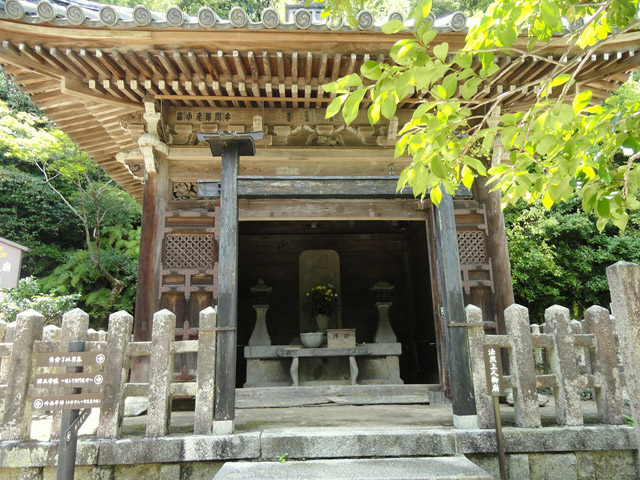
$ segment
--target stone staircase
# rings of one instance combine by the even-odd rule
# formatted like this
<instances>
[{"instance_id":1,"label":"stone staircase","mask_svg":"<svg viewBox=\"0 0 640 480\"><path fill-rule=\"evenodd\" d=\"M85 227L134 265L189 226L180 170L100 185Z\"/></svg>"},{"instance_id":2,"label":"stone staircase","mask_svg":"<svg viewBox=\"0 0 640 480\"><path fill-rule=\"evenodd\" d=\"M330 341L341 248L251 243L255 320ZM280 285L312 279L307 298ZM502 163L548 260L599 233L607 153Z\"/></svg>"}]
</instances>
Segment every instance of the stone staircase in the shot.
<instances>
[{"instance_id":1,"label":"stone staircase","mask_svg":"<svg viewBox=\"0 0 640 480\"><path fill-rule=\"evenodd\" d=\"M396 458L374 459L343 459L276 462L226 462L215 476L214 480L269 480L274 479L303 480L425 480L492 480L492 476L463 456L449 457Z\"/></svg>"}]
</instances>

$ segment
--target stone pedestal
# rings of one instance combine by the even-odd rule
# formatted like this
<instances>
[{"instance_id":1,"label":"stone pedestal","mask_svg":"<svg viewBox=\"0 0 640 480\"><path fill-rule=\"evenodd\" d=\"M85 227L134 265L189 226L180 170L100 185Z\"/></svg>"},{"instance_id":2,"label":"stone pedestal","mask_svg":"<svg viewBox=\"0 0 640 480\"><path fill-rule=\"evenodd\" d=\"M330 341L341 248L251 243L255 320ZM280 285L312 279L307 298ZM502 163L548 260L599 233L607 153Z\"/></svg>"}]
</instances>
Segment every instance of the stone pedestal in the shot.
<instances>
[{"instance_id":1,"label":"stone pedestal","mask_svg":"<svg viewBox=\"0 0 640 480\"><path fill-rule=\"evenodd\" d=\"M390 324L389 313L389 309L393 303L390 302L376 302L375 305L378 310L378 323L374 339L374 343L396 343L397 338Z\"/></svg>"},{"instance_id":2,"label":"stone pedestal","mask_svg":"<svg viewBox=\"0 0 640 480\"><path fill-rule=\"evenodd\" d=\"M269 335L266 323L266 313L269 307L268 305L253 305L253 307L256 312L256 322L250 338L248 342L249 346L267 346L271 345L271 341Z\"/></svg>"}]
</instances>

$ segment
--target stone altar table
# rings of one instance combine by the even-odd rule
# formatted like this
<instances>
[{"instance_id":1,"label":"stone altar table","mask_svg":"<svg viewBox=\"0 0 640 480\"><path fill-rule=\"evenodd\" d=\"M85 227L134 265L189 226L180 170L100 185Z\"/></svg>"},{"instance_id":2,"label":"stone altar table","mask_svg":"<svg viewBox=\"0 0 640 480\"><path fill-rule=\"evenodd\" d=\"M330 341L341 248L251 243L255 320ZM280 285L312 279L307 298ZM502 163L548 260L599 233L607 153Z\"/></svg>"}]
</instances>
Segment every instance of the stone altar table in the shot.
<instances>
[{"instance_id":1,"label":"stone altar table","mask_svg":"<svg viewBox=\"0 0 640 480\"><path fill-rule=\"evenodd\" d=\"M244 352L247 363L247 378L245 387L353 384L403 384L399 371L399 357L403 351L400 343L371 343L369 344L359 344L354 348L308 348L292 345L268 346L246 346Z\"/></svg>"}]
</instances>

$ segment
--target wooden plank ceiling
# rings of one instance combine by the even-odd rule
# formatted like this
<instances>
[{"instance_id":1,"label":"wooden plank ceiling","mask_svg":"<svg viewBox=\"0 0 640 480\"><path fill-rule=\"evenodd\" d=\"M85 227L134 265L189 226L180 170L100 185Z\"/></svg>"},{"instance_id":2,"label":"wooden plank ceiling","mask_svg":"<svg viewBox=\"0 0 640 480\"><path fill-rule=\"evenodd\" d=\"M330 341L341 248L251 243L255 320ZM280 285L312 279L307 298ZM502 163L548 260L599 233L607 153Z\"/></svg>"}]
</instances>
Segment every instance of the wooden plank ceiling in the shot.
<instances>
[{"instance_id":1,"label":"wooden plank ceiling","mask_svg":"<svg viewBox=\"0 0 640 480\"><path fill-rule=\"evenodd\" d=\"M362 64L371 59L383 62L391 62L386 55L392 43L401 37L361 31L257 30L236 29L232 31L205 29L196 32L178 29L73 27L69 26L33 25L20 20L0 19L0 62L4 70L49 118L57 124L85 151L90 155L124 188L136 198L141 199L141 185L115 157L117 153L138 148L135 139L121 125L124 115L143 110L143 100L152 98L164 106L179 107L276 108L324 108L333 96L319 88L323 83L360 70ZM535 81L557 65L566 61L554 45L547 58L533 59L503 56L498 61L504 69L486 85L480 97L489 98L503 93L505 110L521 108L534 100L533 87ZM633 49L639 35L635 32L620 36L606 51L594 53L578 78L578 83L592 89L595 98L604 98L640 64L640 56ZM453 48L462 44L465 32L444 32L435 41L447 41ZM403 102L401 109L412 109L424 97L424 91ZM524 85L532 85L523 91L505 94Z\"/></svg>"}]
</instances>

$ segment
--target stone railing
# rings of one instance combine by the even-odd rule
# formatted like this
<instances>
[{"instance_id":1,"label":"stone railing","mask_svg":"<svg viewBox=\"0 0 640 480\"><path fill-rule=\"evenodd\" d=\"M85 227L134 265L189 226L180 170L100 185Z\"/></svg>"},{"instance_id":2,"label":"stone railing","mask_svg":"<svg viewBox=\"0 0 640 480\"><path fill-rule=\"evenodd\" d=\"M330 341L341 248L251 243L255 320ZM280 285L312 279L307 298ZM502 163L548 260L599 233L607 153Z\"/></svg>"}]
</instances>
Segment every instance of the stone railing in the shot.
<instances>
[{"instance_id":1,"label":"stone railing","mask_svg":"<svg viewBox=\"0 0 640 480\"><path fill-rule=\"evenodd\" d=\"M195 396L195 409L194 434L214 434L213 408L214 404L217 310L210 307L200 312L198 340L174 341L176 316L166 309L154 314L151 342L131 342L134 317L123 311L110 315L108 332L88 329L89 316L81 310L76 309L63 315L62 328L51 326L43 327L44 319L42 315L32 310L20 313L15 323L0 323L0 394L0 406L3 421L0 427L0 440L25 440L29 439L32 416L32 400L38 396L65 395L64 387L59 387L58 391L33 385L36 373L35 358L38 353L66 352L70 341L85 341L85 351L105 353L106 360L102 367L102 400L97 434L98 438L120 438L125 399L132 396L148 398L146 434L149 438L167 435L170 422L172 397L178 395ZM173 382L174 353L200 352L197 375L193 382ZM128 383L131 356L150 356L149 383ZM59 437L59 413L54 413L50 437L53 441ZM64 373L63 369L49 369L46 373ZM90 387L82 393L95 391L97 387ZM39 373L44 373L45 369L40 368Z\"/></svg>"},{"instance_id":2,"label":"stone railing","mask_svg":"<svg viewBox=\"0 0 640 480\"><path fill-rule=\"evenodd\" d=\"M467 306L465 310L468 327L470 352L479 428L493 428L495 424L492 401L487 389L483 356L483 345L492 345L507 352L509 375L505 376L506 385L513 389L516 425L520 427L541 427L541 418L538 401L538 388L552 389L555 399L556 420L559 425L574 426L583 425L583 413L580 395L585 388L594 392L600 423L614 425L624 423L622 386L626 385L634 418L640 413L640 379L637 369L640 365L640 266L620 261L607 269L616 326L608 310L595 305L586 310L582 321L571 320L569 309L559 306L552 306L546 310L544 327L530 324L528 310L521 305L512 305L505 310L506 335L484 335L481 310L473 305ZM640 437L640 430L636 421L636 434ZM615 345L618 337L620 346Z\"/></svg>"},{"instance_id":3,"label":"stone railing","mask_svg":"<svg viewBox=\"0 0 640 480\"><path fill-rule=\"evenodd\" d=\"M467 322L473 324L469 329L469 341L479 424L480 428L492 428L494 424L492 401L487 389L483 359L483 345L490 345L508 350L510 375L505 376L506 384L514 390L515 422L520 427L541 427L537 388L553 389L557 423L561 425L578 426L583 424L583 415L580 394L584 388L594 389L600 423L608 424L620 424L624 422L622 415L622 381L617 362L613 324L608 310L597 306L590 307L585 313L581 332L575 333L575 320L572 325L569 309L559 306L552 306L545 311L545 334L530 328L528 309L519 305L512 305L505 310L506 335L484 335L481 310L474 306L466 306ZM536 369L541 357L546 357L549 373L537 374ZM580 355L591 368L586 368L587 373L582 373L578 367Z\"/></svg>"}]
</instances>

